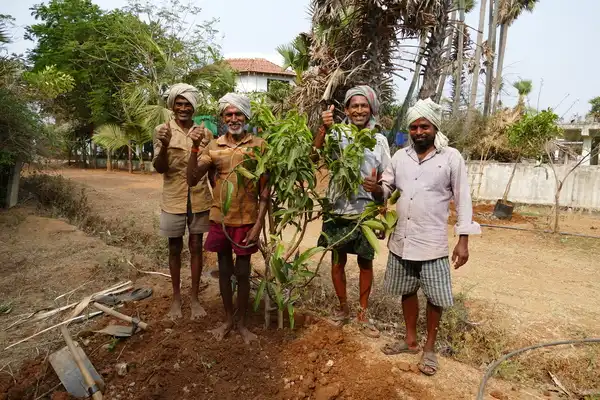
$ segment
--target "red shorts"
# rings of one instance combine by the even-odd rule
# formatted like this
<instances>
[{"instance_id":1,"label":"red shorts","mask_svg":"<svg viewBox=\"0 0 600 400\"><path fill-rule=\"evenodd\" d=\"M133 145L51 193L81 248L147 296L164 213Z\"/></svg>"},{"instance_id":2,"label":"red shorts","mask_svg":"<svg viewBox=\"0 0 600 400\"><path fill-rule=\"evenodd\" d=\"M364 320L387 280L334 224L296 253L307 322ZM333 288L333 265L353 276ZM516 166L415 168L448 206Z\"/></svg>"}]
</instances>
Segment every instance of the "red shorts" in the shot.
<instances>
[{"instance_id":1,"label":"red shorts","mask_svg":"<svg viewBox=\"0 0 600 400\"><path fill-rule=\"evenodd\" d=\"M245 225L237 227L226 226L225 228L227 233L233 242L228 239L225 235L222 224L211 221L209 231L204 246L205 250L207 251L219 253L233 250L234 253L241 256L255 254L258 250L258 246L254 245L249 248L243 248L236 245L237 244L241 244L250 230L252 229L253 225Z\"/></svg>"}]
</instances>

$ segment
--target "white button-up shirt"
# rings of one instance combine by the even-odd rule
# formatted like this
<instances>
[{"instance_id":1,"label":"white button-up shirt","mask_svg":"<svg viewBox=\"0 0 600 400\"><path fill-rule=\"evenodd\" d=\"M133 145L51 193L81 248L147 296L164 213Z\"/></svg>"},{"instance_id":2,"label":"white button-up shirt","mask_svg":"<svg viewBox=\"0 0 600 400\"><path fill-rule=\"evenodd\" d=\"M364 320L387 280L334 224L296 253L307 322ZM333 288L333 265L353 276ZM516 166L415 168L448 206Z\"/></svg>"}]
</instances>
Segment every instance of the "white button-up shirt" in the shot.
<instances>
[{"instance_id":1,"label":"white button-up shirt","mask_svg":"<svg viewBox=\"0 0 600 400\"><path fill-rule=\"evenodd\" d=\"M409 146L396 152L381 179L385 199L389 197L397 187L402 193L396 205L399 219L395 230L389 239L388 246L391 252L406 260L423 261L449 256L447 230L450 200L454 199L458 217L454 232L458 235L472 235L481 233L480 225L472 220L472 204L466 166L463 158L458 150L450 147L434 150L420 162L413 147Z\"/></svg>"}]
</instances>

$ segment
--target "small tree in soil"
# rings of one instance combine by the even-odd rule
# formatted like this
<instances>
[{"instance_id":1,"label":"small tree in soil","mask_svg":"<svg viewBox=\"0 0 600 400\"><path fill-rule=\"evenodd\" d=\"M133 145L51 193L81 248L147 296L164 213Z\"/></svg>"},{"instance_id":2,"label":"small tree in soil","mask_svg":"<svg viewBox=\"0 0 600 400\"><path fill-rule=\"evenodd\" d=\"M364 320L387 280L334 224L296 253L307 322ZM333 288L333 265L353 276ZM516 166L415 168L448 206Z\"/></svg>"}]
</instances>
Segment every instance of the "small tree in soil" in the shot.
<instances>
[{"instance_id":1,"label":"small tree in soil","mask_svg":"<svg viewBox=\"0 0 600 400\"><path fill-rule=\"evenodd\" d=\"M506 204L517 166L523 158L540 158L546 153L545 149L547 142L554 139L562 134L562 130L556 125L559 118L552 110L548 109L537 113L527 113L518 121L508 128L507 133L510 146L517 150L517 156L507 185L502 198L502 202Z\"/></svg>"},{"instance_id":2,"label":"small tree in soil","mask_svg":"<svg viewBox=\"0 0 600 400\"><path fill-rule=\"evenodd\" d=\"M270 294L265 297L265 324L270 326L270 311L269 296L274 298L278 312L278 327L283 329L283 313L287 311L291 327L294 328L294 305L300 298L302 292L317 274L326 254L337 243L329 243L329 247L311 246L300 253L299 248L305 236L309 223L320 218L328 218L331 209L329 199L317 192L317 171L324 166L331 172L329 177L340 190L340 196L347 196L356 193L362 180L359 172L365 149L374 147L375 141L369 128L361 130L351 125L337 125L332 128L333 134L328 135L319 162L314 155L312 133L308 127L306 116L292 110L282 118L275 117L266 104L254 102L253 107L254 117L252 122L259 130L268 145L263 153L257 148L252 157L247 157L233 169L238 178L238 188L252 182L257 186L262 176L268 176L268 184L271 189L271 202L268 212L268 230L264 228L259 247L265 262L265 272L257 291L254 304L256 310L266 290ZM355 217L356 223L354 230L361 229L374 247L378 251L376 232L390 233L396 222L396 213L372 203L362 215ZM227 182L223 187L223 213L227 213L233 193L233 184ZM342 149L339 142L342 130L349 136L351 144ZM316 267L311 266L311 258L320 254Z\"/></svg>"},{"instance_id":3,"label":"small tree in soil","mask_svg":"<svg viewBox=\"0 0 600 400\"><path fill-rule=\"evenodd\" d=\"M554 198L554 204L550 214L553 218L551 227L552 233L559 233L560 203L560 195L566 181L569 176L585 162L600 153L600 145L581 156L579 160L568 168L562 177L559 177L559 175L552 157L552 152L557 149L567 153L573 153L571 149L561 143L554 140L549 142L545 147L549 162L556 183ZM577 158L577 154L571 154L573 158Z\"/></svg>"}]
</instances>

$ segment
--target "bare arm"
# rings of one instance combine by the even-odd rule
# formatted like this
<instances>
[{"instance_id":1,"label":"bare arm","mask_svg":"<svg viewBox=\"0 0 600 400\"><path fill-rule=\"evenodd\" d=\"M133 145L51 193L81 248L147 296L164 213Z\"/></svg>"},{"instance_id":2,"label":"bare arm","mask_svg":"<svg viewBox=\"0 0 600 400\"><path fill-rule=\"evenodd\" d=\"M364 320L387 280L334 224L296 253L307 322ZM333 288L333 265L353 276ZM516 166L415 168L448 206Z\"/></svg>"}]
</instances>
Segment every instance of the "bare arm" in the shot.
<instances>
[{"instance_id":1,"label":"bare arm","mask_svg":"<svg viewBox=\"0 0 600 400\"><path fill-rule=\"evenodd\" d=\"M188 162L186 175L188 186L192 187L197 185L211 167L212 161L207 146L212 138L212 133L205 127L203 122L200 126L194 126L189 133L189 137L192 139L193 145Z\"/></svg>"},{"instance_id":2,"label":"bare arm","mask_svg":"<svg viewBox=\"0 0 600 400\"><path fill-rule=\"evenodd\" d=\"M192 151L189 158L187 168L187 174L186 174L188 186L193 187L197 185L200 180L204 177L209 169L212 163L210 156L208 154L208 149L205 147L198 147L199 152ZM198 156L201 150L202 154L199 158Z\"/></svg>"},{"instance_id":3,"label":"bare arm","mask_svg":"<svg viewBox=\"0 0 600 400\"><path fill-rule=\"evenodd\" d=\"M270 199L270 188L268 185L268 174L263 174L259 180L259 194L260 194L258 218L251 230L249 231L244 240L243 243L254 243L258 241L262 228L264 224L265 217L267 212Z\"/></svg>"},{"instance_id":4,"label":"bare arm","mask_svg":"<svg viewBox=\"0 0 600 400\"><path fill-rule=\"evenodd\" d=\"M161 146L159 152L155 157L153 161L153 165L155 170L159 173L163 174L167 172L169 168L168 165L167 147Z\"/></svg>"}]
</instances>

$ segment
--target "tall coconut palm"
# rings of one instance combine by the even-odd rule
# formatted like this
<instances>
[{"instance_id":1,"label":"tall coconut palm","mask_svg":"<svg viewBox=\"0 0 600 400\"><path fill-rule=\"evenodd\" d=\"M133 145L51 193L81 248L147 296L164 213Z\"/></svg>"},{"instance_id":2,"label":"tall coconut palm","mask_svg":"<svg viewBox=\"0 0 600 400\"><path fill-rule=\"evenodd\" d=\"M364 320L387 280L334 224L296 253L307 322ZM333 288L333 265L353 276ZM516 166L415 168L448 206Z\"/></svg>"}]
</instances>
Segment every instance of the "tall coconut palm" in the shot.
<instances>
[{"instance_id":1,"label":"tall coconut palm","mask_svg":"<svg viewBox=\"0 0 600 400\"><path fill-rule=\"evenodd\" d=\"M499 7L502 0L489 0L490 2L488 39L487 42L489 49L486 62L486 80L483 115L488 117L491 107L493 86L494 82L494 67L495 61L496 41L499 11Z\"/></svg>"},{"instance_id":2,"label":"tall coconut palm","mask_svg":"<svg viewBox=\"0 0 600 400\"><path fill-rule=\"evenodd\" d=\"M470 131L470 127L472 123L476 106L480 71L481 62L481 58L483 51L483 33L485 22L485 16L487 1L485 0L481 0L478 30L473 73L471 84L471 88L466 121L464 127L464 133L466 134Z\"/></svg>"},{"instance_id":3,"label":"tall coconut palm","mask_svg":"<svg viewBox=\"0 0 600 400\"><path fill-rule=\"evenodd\" d=\"M500 5L498 21L500 25L500 33L498 57L492 107L493 111L495 111L498 103L498 99L501 87L504 58L507 42L508 29L521 14L525 11L532 12L538 0L502 0Z\"/></svg>"},{"instance_id":4,"label":"tall coconut palm","mask_svg":"<svg viewBox=\"0 0 600 400\"><path fill-rule=\"evenodd\" d=\"M424 99L435 96L439 79L442 74L443 68L443 63L444 43L446 38L449 21L449 14L454 3L454 0L441 0L439 9L436 15L437 23L431 31L425 52L427 59L423 80L423 84L419 93L419 98Z\"/></svg>"}]
</instances>

